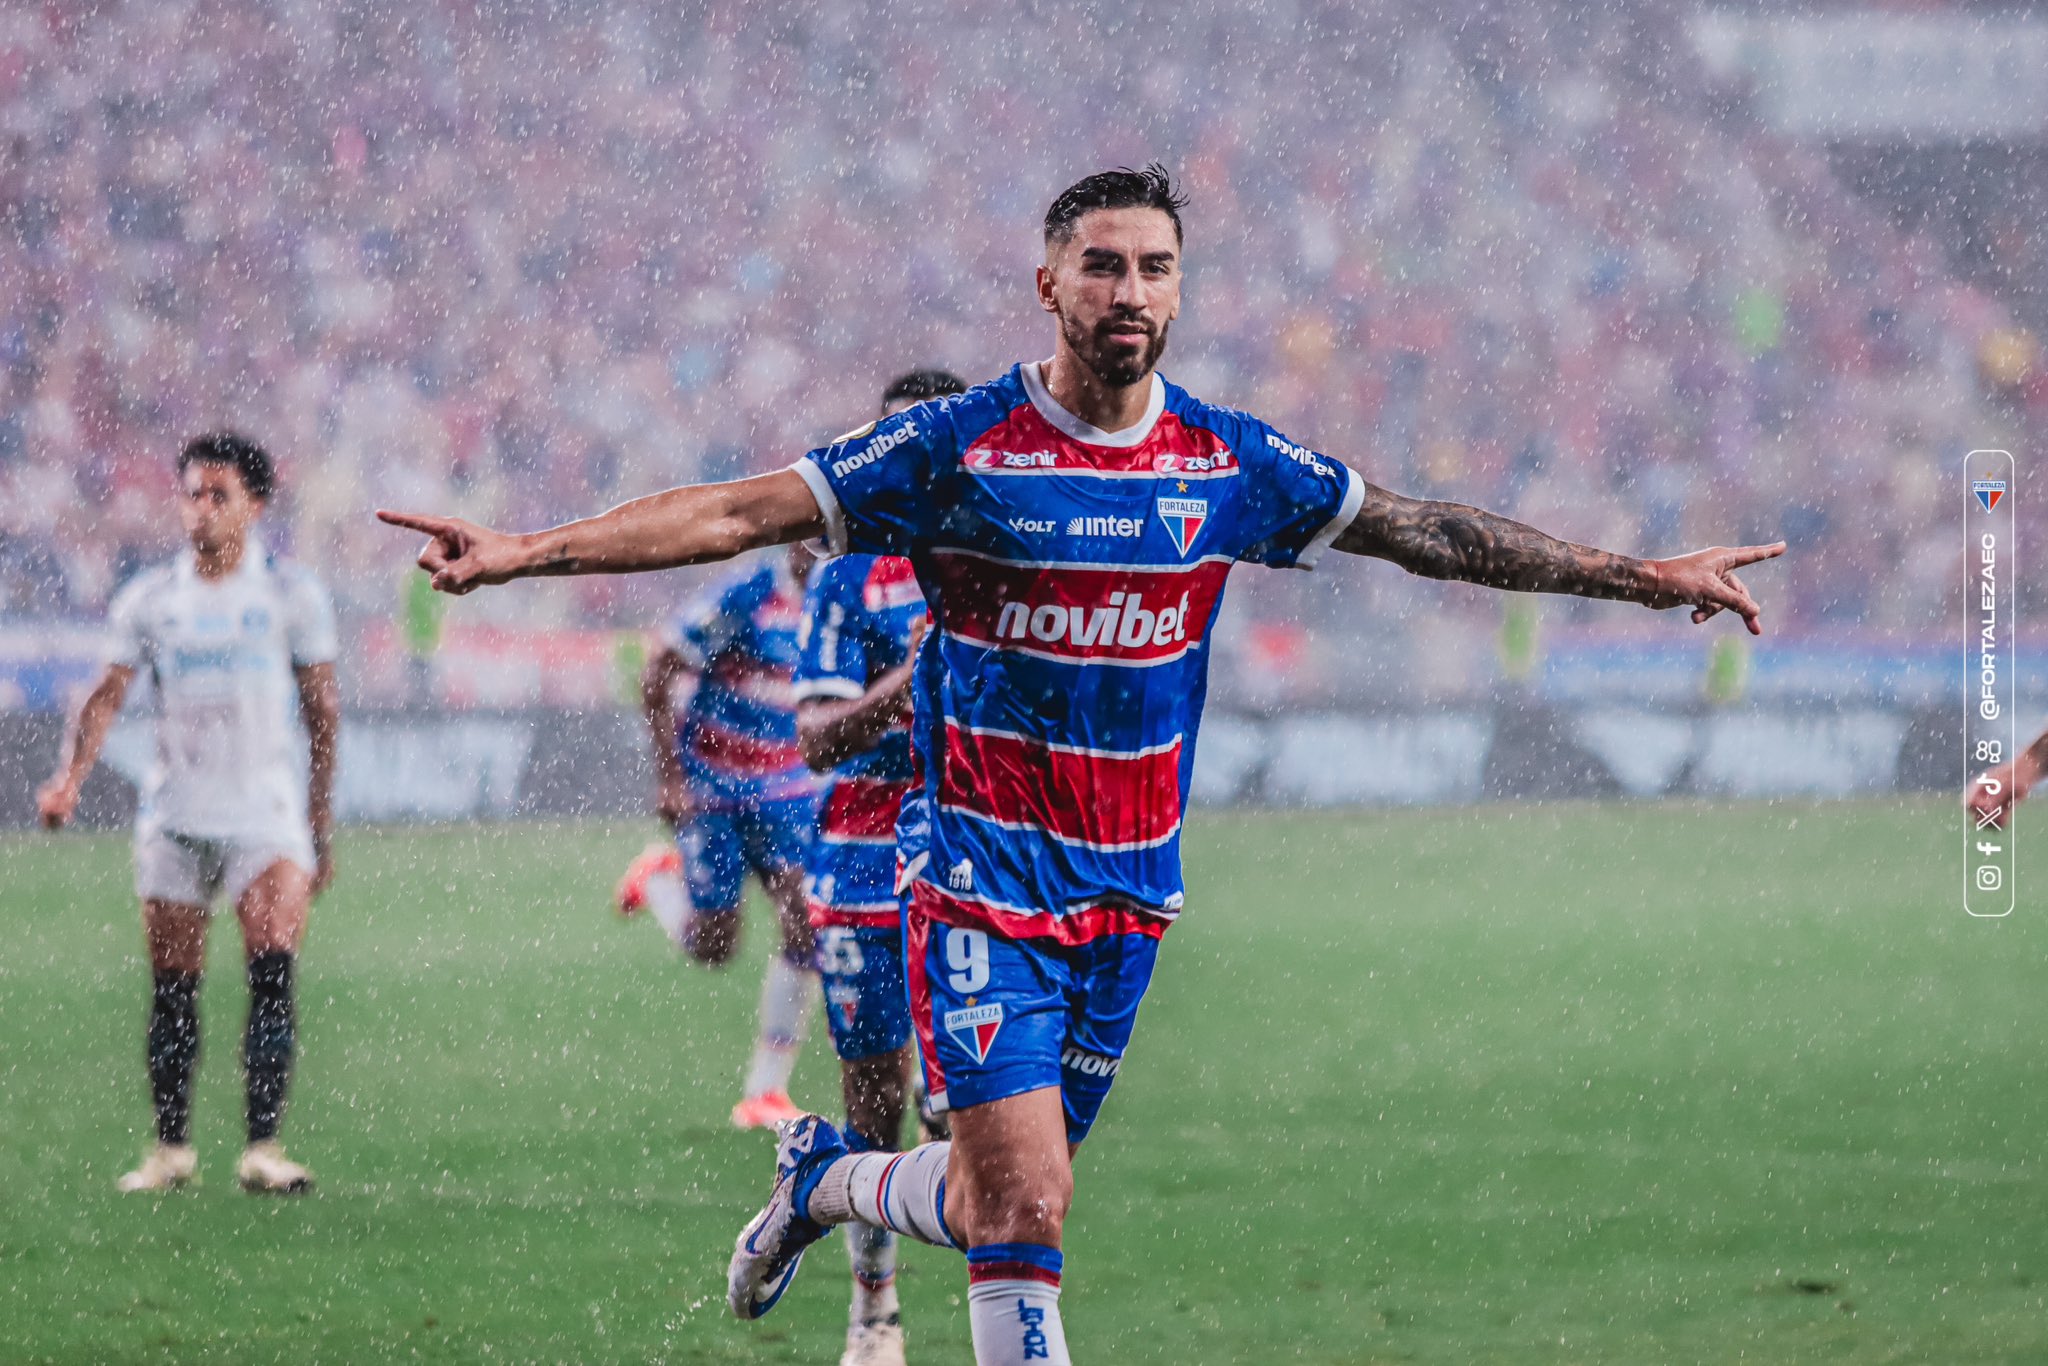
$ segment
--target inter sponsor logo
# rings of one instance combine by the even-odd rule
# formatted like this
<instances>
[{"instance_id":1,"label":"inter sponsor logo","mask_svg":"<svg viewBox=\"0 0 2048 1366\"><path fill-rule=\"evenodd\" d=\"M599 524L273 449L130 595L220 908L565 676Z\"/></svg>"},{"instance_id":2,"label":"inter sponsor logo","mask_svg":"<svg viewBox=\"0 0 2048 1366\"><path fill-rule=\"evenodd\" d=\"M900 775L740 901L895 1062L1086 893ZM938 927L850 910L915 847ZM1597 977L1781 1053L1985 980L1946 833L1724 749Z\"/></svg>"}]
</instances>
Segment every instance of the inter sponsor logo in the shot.
<instances>
[{"instance_id":1,"label":"inter sponsor logo","mask_svg":"<svg viewBox=\"0 0 2048 1366\"><path fill-rule=\"evenodd\" d=\"M984 1062L1003 1021L1004 1009L1001 1003L990 1003L946 1012L942 1018L943 1027L979 1062Z\"/></svg>"},{"instance_id":2,"label":"inter sponsor logo","mask_svg":"<svg viewBox=\"0 0 2048 1366\"><path fill-rule=\"evenodd\" d=\"M1066 527L1066 535L1071 536L1134 538L1140 536L1143 530L1143 520L1133 518L1098 516L1077 516L1070 519Z\"/></svg>"},{"instance_id":3,"label":"inter sponsor logo","mask_svg":"<svg viewBox=\"0 0 2048 1366\"><path fill-rule=\"evenodd\" d=\"M996 623L996 639L1018 641L1032 640L1048 644L1061 643L1078 648L1164 646L1186 641L1190 593L1182 592L1177 602L1154 608L1147 606L1142 592L1112 592L1106 605L1091 607L1054 603L1005 602Z\"/></svg>"},{"instance_id":4,"label":"inter sponsor logo","mask_svg":"<svg viewBox=\"0 0 2048 1366\"><path fill-rule=\"evenodd\" d=\"M896 447L918 435L916 422L907 422L901 426L875 436L865 450L838 460L831 465L831 472L836 477L844 477L878 461Z\"/></svg>"},{"instance_id":5,"label":"inter sponsor logo","mask_svg":"<svg viewBox=\"0 0 2048 1366\"><path fill-rule=\"evenodd\" d=\"M1117 1075L1122 1059L1069 1046L1064 1050L1061 1061L1062 1067L1089 1076L1108 1078Z\"/></svg>"}]
</instances>

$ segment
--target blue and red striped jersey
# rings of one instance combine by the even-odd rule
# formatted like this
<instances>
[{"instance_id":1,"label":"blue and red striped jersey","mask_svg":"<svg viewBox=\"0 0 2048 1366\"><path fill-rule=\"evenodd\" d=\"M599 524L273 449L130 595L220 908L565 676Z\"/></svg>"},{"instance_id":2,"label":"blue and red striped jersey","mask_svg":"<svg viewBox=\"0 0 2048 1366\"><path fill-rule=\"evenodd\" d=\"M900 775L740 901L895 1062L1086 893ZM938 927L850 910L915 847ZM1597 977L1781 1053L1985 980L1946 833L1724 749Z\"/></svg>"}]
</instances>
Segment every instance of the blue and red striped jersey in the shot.
<instances>
[{"instance_id":1,"label":"blue and red striped jersey","mask_svg":"<svg viewBox=\"0 0 2048 1366\"><path fill-rule=\"evenodd\" d=\"M690 787L709 805L720 806L809 795L817 790L819 780L805 765L796 744L793 677L797 662L803 588L789 568L787 555L779 551L774 556L718 584L685 608L661 635L661 642L699 676L698 686L685 707L678 733L678 754Z\"/></svg>"},{"instance_id":2,"label":"blue and red striped jersey","mask_svg":"<svg viewBox=\"0 0 2048 1366\"><path fill-rule=\"evenodd\" d=\"M810 453L795 465L821 504L829 549L909 557L936 622L918 655L912 744L923 771L897 836L919 900L935 917L1016 937L1048 936L1076 944L1108 932L1159 933L1183 908L1179 839L1207 682L1207 642L1230 570L1238 561L1309 569L1363 503L1364 485L1348 468L1291 441L1255 417L1204 403L1155 375L1145 418L1124 432L1101 432L1057 406L1033 364L959 395L922 403Z\"/></svg>"},{"instance_id":3,"label":"blue and red striped jersey","mask_svg":"<svg viewBox=\"0 0 2048 1366\"><path fill-rule=\"evenodd\" d=\"M906 722L885 731L874 747L847 760L832 773L822 804L818 841L806 870L806 896L812 924L819 926L894 925L898 918L896 851L899 808L914 779L910 729ZM795 699L862 697L877 677L905 661L914 626L926 613L925 601L908 559L847 554L824 562L812 572L806 591Z\"/></svg>"}]
</instances>

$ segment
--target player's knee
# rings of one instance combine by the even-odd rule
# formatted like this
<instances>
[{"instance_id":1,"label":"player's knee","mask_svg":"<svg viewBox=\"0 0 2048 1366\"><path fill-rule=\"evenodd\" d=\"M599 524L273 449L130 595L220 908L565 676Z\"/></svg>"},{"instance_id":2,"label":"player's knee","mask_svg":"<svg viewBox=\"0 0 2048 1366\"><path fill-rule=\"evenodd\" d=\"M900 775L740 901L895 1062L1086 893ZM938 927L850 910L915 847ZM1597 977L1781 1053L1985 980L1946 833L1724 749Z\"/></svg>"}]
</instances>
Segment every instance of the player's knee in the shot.
<instances>
[{"instance_id":1,"label":"player's knee","mask_svg":"<svg viewBox=\"0 0 2048 1366\"><path fill-rule=\"evenodd\" d=\"M699 913L689 927L685 942L685 949L696 962L708 967L722 967L731 961L739 950L741 917L736 910L728 913Z\"/></svg>"},{"instance_id":2,"label":"player's knee","mask_svg":"<svg viewBox=\"0 0 2048 1366\"><path fill-rule=\"evenodd\" d=\"M1049 1171L971 1192L963 1215L970 1246L1017 1242L1059 1247L1065 1219L1072 1205L1073 1185L1071 1171ZM954 1211L947 1211L950 1222Z\"/></svg>"}]
</instances>

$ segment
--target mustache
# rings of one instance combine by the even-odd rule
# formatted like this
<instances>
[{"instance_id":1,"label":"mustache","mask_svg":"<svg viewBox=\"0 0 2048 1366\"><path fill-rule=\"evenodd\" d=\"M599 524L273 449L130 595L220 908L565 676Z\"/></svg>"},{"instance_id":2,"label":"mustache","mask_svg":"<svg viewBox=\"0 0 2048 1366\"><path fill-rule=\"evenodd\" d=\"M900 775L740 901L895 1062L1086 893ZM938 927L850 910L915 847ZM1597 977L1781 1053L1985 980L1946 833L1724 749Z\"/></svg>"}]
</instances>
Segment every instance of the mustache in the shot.
<instances>
[{"instance_id":1,"label":"mustache","mask_svg":"<svg viewBox=\"0 0 2048 1366\"><path fill-rule=\"evenodd\" d=\"M1112 328L1134 324L1143 328L1148 335L1156 335L1159 329L1157 322L1143 313L1119 311L1098 322L1095 329L1099 336L1107 334Z\"/></svg>"}]
</instances>

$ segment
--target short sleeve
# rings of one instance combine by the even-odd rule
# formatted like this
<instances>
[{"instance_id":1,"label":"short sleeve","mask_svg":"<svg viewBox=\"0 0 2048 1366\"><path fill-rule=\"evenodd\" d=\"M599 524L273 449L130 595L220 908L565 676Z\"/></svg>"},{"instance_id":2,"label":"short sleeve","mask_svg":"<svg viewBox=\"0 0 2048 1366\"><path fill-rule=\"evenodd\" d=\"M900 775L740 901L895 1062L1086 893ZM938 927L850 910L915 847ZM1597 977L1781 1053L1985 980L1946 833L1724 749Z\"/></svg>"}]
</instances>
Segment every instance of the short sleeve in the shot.
<instances>
[{"instance_id":1,"label":"short sleeve","mask_svg":"<svg viewBox=\"0 0 2048 1366\"><path fill-rule=\"evenodd\" d=\"M333 603L325 587L311 574L295 567L290 573L287 587L288 639L292 665L300 668L335 662L339 653L338 629Z\"/></svg>"},{"instance_id":2,"label":"short sleeve","mask_svg":"<svg viewBox=\"0 0 2048 1366\"><path fill-rule=\"evenodd\" d=\"M1363 503L1364 482L1344 464L1297 444L1256 419L1241 416L1237 441L1231 442L1240 464L1238 559L1279 568L1312 569L1332 541L1356 515Z\"/></svg>"},{"instance_id":3,"label":"short sleeve","mask_svg":"<svg viewBox=\"0 0 2048 1366\"><path fill-rule=\"evenodd\" d=\"M104 663L140 670L148 665L150 648L144 616L145 579L139 576L117 593L110 605L108 630L103 650Z\"/></svg>"},{"instance_id":4,"label":"short sleeve","mask_svg":"<svg viewBox=\"0 0 2048 1366\"><path fill-rule=\"evenodd\" d=\"M826 525L826 553L908 554L928 518L936 456L951 432L951 418L944 401L928 401L855 431L803 456L793 467L816 496Z\"/></svg>"},{"instance_id":5,"label":"short sleeve","mask_svg":"<svg viewBox=\"0 0 2048 1366\"><path fill-rule=\"evenodd\" d=\"M743 581L709 591L692 600L670 622L660 634L659 641L665 647L674 651L691 670L701 671L730 647L738 635L745 613L738 599L747 585Z\"/></svg>"},{"instance_id":6,"label":"short sleeve","mask_svg":"<svg viewBox=\"0 0 2048 1366\"><path fill-rule=\"evenodd\" d=\"M797 701L822 697L856 699L864 693L867 682L867 656L865 635L861 628L862 592L870 560L830 560L814 569L807 587L794 692Z\"/></svg>"}]
</instances>

